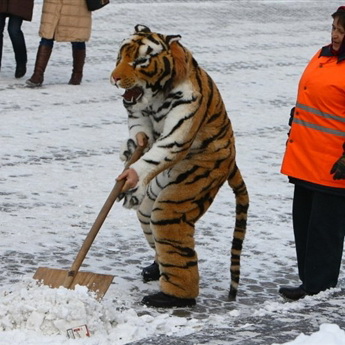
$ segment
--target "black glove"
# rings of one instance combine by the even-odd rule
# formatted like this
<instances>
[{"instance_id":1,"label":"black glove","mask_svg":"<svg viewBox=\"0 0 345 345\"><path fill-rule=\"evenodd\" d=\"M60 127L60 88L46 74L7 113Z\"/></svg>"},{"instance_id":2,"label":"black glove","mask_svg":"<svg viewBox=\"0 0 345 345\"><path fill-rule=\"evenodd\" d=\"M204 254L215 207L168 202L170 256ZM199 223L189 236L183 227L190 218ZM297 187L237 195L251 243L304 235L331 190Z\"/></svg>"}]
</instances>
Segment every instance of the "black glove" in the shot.
<instances>
[{"instance_id":1,"label":"black glove","mask_svg":"<svg viewBox=\"0 0 345 345\"><path fill-rule=\"evenodd\" d=\"M291 128L293 120L295 109L295 107L293 107L290 111L290 116L289 121L288 123ZM288 138L290 135L291 129L290 128L287 134Z\"/></svg>"},{"instance_id":2,"label":"black glove","mask_svg":"<svg viewBox=\"0 0 345 345\"><path fill-rule=\"evenodd\" d=\"M291 127L294 116L295 108L294 106L290 111L290 116L289 121L288 123L290 127Z\"/></svg>"},{"instance_id":3,"label":"black glove","mask_svg":"<svg viewBox=\"0 0 345 345\"><path fill-rule=\"evenodd\" d=\"M343 147L344 151L342 157L341 157L336 161L331 170L330 173L333 174L333 179L336 180L345 179L345 144L344 142Z\"/></svg>"}]
</instances>

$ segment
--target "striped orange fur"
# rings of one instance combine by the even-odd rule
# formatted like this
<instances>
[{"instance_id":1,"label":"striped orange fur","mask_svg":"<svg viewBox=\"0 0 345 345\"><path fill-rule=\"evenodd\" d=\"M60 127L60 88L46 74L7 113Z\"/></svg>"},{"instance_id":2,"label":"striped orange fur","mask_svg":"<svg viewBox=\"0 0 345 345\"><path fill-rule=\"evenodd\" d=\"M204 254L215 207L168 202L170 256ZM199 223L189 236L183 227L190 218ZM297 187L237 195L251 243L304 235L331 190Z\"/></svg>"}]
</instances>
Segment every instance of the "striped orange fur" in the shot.
<instances>
[{"instance_id":1,"label":"striped orange fur","mask_svg":"<svg viewBox=\"0 0 345 345\"><path fill-rule=\"evenodd\" d=\"M227 181L235 194L236 208L236 219L231 252L231 280L229 298L236 299L240 275L240 258L246 229L249 200L245 183L237 166L234 133L221 96L217 87L212 79L198 64L189 50L181 44L179 35L165 35L153 32L145 26L137 24L135 33L123 42L120 48L115 68L111 75L111 81L117 86L124 89L124 105L128 113L129 137L121 149L121 156L125 161L136 146L136 137L139 132L144 132L149 139L149 148L139 161L130 166L137 172L139 179L137 186L125 194L125 207L137 209L138 218L148 242L155 252L155 256L160 268L160 289L166 294L182 298L195 298L199 293L199 280L198 261L194 241L195 224L209 208L222 185Z\"/></svg>"}]
</instances>

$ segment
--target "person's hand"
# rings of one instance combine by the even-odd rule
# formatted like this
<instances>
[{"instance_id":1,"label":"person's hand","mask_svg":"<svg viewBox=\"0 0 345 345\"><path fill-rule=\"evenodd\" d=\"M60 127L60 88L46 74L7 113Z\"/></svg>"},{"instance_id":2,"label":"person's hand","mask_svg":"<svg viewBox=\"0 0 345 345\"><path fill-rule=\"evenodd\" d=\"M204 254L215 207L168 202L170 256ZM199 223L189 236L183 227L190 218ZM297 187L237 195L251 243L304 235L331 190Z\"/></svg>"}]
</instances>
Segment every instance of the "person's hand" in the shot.
<instances>
[{"instance_id":1,"label":"person's hand","mask_svg":"<svg viewBox=\"0 0 345 345\"><path fill-rule=\"evenodd\" d=\"M330 173L333 174L333 179L336 180L345 179L345 153L341 158L336 161L331 170Z\"/></svg>"},{"instance_id":2,"label":"person's hand","mask_svg":"<svg viewBox=\"0 0 345 345\"><path fill-rule=\"evenodd\" d=\"M124 200L123 206L127 208L132 208L137 209L139 206L144 196L146 188L141 184L139 184L139 177L137 173L134 169L129 167L122 172L116 179L116 181L120 181L124 180L124 184L119 195L117 199L119 201ZM137 147L141 147L146 148L148 139L145 133L139 132L135 136L136 143L131 138L127 142L128 154L127 161L128 161ZM127 167L131 163L127 162Z\"/></svg>"},{"instance_id":3,"label":"person's hand","mask_svg":"<svg viewBox=\"0 0 345 345\"><path fill-rule=\"evenodd\" d=\"M127 192L129 190L135 187L137 184L139 180L139 179L138 175L134 169L130 168L122 172L116 179L118 181L125 180L125 183L121 191L121 193Z\"/></svg>"},{"instance_id":4,"label":"person's hand","mask_svg":"<svg viewBox=\"0 0 345 345\"><path fill-rule=\"evenodd\" d=\"M119 201L123 200L123 207L130 209L138 209L144 197L146 188L142 184L138 183L139 181L139 177L134 169L129 168L122 173L118 176L117 181L121 181L121 180L125 179L125 183L117 199Z\"/></svg>"},{"instance_id":5,"label":"person's hand","mask_svg":"<svg viewBox=\"0 0 345 345\"><path fill-rule=\"evenodd\" d=\"M133 208L138 209L141 198L138 197L137 194L138 193L140 188L138 188L137 183L138 185L139 178L135 170L130 168L123 172L118 176L116 180L118 181L125 180L125 182L119 195L117 199L117 201L121 201L123 198L123 206L128 209Z\"/></svg>"},{"instance_id":6,"label":"person's hand","mask_svg":"<svg viewBox=\"0 0 345 345\"><path fill-rule=\"evenodd\" d=\"M141 132L140 132L136 134L136 142L138 146L145 146L146 142L147 142L148 138L145 133Z\"/></svg>"}]
</instances>

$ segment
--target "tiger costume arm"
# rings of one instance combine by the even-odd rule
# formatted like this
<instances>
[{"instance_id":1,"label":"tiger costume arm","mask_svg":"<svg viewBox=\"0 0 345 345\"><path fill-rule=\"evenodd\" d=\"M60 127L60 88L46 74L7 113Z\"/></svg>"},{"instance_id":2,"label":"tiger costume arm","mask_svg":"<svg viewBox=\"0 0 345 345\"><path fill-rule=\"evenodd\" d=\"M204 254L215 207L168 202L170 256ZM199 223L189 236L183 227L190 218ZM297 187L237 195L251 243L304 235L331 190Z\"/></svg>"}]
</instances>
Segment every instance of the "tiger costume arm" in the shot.
<instances>
[{"instance_id":1,"label":"tiger costume arm","mask_svg":"<svg viewBox=\"0 0 345 345\"><path fill-rule=\"evenodd\" d=\"M201 97L193 89L191 81L186 81L183 85L170 93L172 94L178 93L182 96L179 100L178 105L172 103L171 108L166 117L162 133L154 143L148 152L146 152L142 158L131 166L137 173L139 177L139 181L145 185L149 183L154 177L162 171L167 169L181 160L188 154L189 150L193 143L203 118L202 113L197 111L199 110Z\"/></svg>"},{"instance_id":2,"label":"tiger costume arm","mask_svg":"<svg viewBox=\"0 0 345 345\"><path fill-rule=\"evenodd\" d=\"M154 139L152 124L148 117L144 117L141 113L129 113L129 137L122 145L120 149L120 159L127 162L133 153L138 143L137 137L138 133L144 133L148 141L147 148L151 147L153 143Z\"/></svg>"},{"instance_id":3,"label":"tiger costume arm","mask_svg":"<svg viewBox=\"0 0 345 345\"><path fill-rule=\"evenodd\" d=\"M152 144L151 148L135 163L129 167L133 169L137 175L138 184L125 195L124 206L128 208L137 208L140 204L145 192L147 184L156 176L161 172L169 168L185 158L189 152L197 134L203 119L203 113L199 110L201 104L202 98L199 93L194 91L190 81L187 81L179 87L171 91L170 95L179 94L179 99L178 104L172 104L171 109L166 116L162 133ZM146 134L148 133L147 128L141 127L141 131ZM130 127L133 123L130 117Z\"/></svg>"}]
</instances>

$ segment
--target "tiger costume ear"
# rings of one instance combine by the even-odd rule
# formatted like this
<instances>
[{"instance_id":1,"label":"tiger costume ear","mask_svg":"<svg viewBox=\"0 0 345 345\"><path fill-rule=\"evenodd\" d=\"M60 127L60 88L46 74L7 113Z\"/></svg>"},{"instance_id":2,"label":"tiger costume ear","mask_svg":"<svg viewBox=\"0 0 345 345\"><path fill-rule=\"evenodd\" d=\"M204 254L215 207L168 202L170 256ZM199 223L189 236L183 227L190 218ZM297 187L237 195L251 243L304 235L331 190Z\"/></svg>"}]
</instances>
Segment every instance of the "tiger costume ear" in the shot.
<instances>
[{"instance_id":1,"label":"tiger costume ear","mask_svg":"<svg viewBox=\"0 0 345 345\"><path fill-rule=\"evenodd\" d=\"M141 24L137 24L135 27L135 32L140 32L149 33L151 32L150 28L146 26Z\"/></svg>"},{"instance_id":2,"label":"tiger costume ear","mask_svg":"<svg viewBox=\"0 0 345 345\"><path fill-rule=\"evenodd\" d=\"M186 79L189 74L189 65L190 55L189 51L184 48L177 40L181 37L179 36L178 35L179 38L174 40L170 43L170 51L174 61L174 73L175 71L173 83L175 85Z\"/></svg>"}]
</instances>

